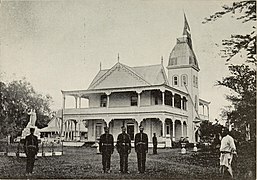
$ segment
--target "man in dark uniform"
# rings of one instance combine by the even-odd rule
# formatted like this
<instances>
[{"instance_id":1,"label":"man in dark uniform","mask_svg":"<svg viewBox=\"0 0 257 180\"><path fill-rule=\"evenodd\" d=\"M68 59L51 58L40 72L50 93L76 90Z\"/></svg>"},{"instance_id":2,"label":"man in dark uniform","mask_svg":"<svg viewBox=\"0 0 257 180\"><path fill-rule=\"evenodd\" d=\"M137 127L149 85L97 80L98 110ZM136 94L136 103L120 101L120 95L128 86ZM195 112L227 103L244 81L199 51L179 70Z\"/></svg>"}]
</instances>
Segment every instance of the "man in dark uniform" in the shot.
<instances>
[{"instance_id":1,"label":"man in dark uniform","mask_svg":"<svg viewBox=\"0 0 257 180\"><path fill-rule=\"evenodd\" d=\"M138 167L138 171L140 171L137 173L144 173L145 171L146 154L148 151L148 138L147 134L143 133L144 128L142 126L138 127L140 128L140 133L137 133L135 137L135 150L137 154Z\"/></svg>"},{"instance_id":2,"label":"man in dark uniform","mask_svg":"<svg viewBox=\"0 0 257 180\"><path fill-rule=\"evenodd\" d=\"M123 125L122 127L122 133L118 135L117 142L117 150L120 156L120 172L123 173L129 173L128 168L128 155L130 154L131 150L131 141L130 136L126 133L126 129Z\"/></svg>"},{"instance_id":3,"label":"man in dark uniform","mask_svg":"<svg viewBox=\"0 0 257 180\"><path fill-rule=\"evenodd\" d=\"M110 168L111 154L113 154L114 148L114 140L113 135L109 134L109 129L110 128L106 127L103 129L105 130L105 134L103 134L100 136L99 149L100 153L102 154L102 158L103 172L106 173L110 173Z\"/></svg>"},{"instance_id":4,"label":"man in dark uniform","mask_svg":"<svg viewBox=\"0 0 257 180\"><path fill-rule=\"evenodd\" d=\"M152 134L154 135L152 139L153 145L153 154L157 154L157 140L156 133Z\"/></svg>"},{"instance_id":5,"label":"man in dark uniform","mask_svg":"<svg viewBox=\"0 0 257 180\"><path fill-rule=\"evenodd\" d=\"M37 136L34 135L35 128L30 128L30 132L31 134L27 136L26 136L24 144L24 149L27 157L26 172L29 175L31 175L33 170L35 160L35 156L36 156L39 149L38 148L38 141Z\"/></svg>"}]
</instances>

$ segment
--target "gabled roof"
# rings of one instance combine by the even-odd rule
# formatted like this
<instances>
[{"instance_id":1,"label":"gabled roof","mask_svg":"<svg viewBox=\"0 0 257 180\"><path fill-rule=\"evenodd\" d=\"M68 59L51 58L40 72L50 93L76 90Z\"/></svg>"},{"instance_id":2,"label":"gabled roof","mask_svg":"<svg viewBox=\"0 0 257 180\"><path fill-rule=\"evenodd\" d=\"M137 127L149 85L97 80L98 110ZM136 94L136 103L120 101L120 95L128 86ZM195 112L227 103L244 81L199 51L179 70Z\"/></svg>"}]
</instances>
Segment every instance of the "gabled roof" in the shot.
<instances>
[{"instance_id":1,"label":"gabled roof","mask_svg":"<svg viewBox=\"0 0 257 180\"><path fill-rule=\"evenodd\" d=\"M88 89L98 89L97 86L103 82L108 76L110 77L108 80L109 84L113 84L113 86L117 85L117 87L121 87L122 86L126 87L141 86L148 85L153 85L168 84L167 75L166 77L165 71L162 65L161 64L157 65L145 66L132 67L122 64L118 62L112 68L103 70L100 70L93 80ZM122 68L129 74L133 76L134 76L135 80L133 81L127 77L123 76L118 76L119 80L126 82L126 84L118 84L117 79L118 78L111 77L111 74L115 72L119 71L120 68Z\"/></svg>"}]
</instances>

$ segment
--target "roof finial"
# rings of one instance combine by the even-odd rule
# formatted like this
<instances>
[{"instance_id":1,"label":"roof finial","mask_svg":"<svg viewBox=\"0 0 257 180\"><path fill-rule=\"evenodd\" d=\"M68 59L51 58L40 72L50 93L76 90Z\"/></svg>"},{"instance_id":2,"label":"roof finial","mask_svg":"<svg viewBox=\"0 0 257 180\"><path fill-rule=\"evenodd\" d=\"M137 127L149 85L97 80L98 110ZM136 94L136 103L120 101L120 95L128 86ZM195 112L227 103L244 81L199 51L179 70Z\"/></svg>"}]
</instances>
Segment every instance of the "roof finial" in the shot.
<instances>
[{"instance_id":1,"label":"roof finial","mask_svg":"<svg viewBox=\"0 0 257 180\"><path fill-rule=\"evenodd\" d=\"M102 70L102 66L100 61L100 72Z\"/></svg>"},{"instance_id":2,"label":"roof finial","mask_svg":"<svg viewBox=\"0 0 257 180\"><path fill-rule=\"evenodd\" d=\"M119 52L118 54L118 63L120 58L119 56Z\"/></svg>"},{"instance_id":3,"label":"roof finial","mask_svg":"<svg viewBox=\"0 0 257 180\"><path fill-rule=\"evenodd\" d=\"M163 65L163 56L161 56L161 65Z\"/></svg>"}]
</instances>

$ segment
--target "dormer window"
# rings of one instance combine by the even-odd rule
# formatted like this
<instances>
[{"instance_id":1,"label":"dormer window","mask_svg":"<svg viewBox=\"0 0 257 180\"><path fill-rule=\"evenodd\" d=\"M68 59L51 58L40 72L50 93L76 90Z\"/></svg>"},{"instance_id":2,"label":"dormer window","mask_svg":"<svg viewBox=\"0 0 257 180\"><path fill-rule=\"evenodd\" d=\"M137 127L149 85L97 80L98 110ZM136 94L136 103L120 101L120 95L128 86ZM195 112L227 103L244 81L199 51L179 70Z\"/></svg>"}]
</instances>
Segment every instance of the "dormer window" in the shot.
<instances>
[{"instance_id":1,"label":"dormer window","mask_svg":"<svg viewBox=\"0 0 257 180\"><path fill-rule=\"evenodd\" d=\"M173 85L177 86L178 84L178 76L174 76L173 79Z\"/></svg>"}]
</instances>

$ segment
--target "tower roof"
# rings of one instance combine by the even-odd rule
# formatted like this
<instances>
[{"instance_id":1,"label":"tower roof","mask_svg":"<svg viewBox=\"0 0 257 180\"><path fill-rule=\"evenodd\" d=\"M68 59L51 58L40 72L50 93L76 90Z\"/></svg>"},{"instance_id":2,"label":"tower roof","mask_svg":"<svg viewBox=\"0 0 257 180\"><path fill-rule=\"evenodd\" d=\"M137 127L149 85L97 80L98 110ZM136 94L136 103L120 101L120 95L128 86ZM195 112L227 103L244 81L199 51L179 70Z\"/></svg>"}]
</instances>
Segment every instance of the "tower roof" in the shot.
<instances>
[{"instance_id":1,"label":"tower roof","mask_svg":"<svg viewBox=\"0 0 257 180\"><path fill-rule=\"evenodd\" d=\"M177 42L175 46L170 54L169 59L168 68L174 68L180 66L190 66L194 68L198 71L200 70L198 64L197 59L193 50L191 37L190 28L185 15L184 13L184 22L183 37L177 38Z\"/></svg>"}]
</instances>

